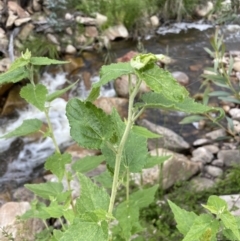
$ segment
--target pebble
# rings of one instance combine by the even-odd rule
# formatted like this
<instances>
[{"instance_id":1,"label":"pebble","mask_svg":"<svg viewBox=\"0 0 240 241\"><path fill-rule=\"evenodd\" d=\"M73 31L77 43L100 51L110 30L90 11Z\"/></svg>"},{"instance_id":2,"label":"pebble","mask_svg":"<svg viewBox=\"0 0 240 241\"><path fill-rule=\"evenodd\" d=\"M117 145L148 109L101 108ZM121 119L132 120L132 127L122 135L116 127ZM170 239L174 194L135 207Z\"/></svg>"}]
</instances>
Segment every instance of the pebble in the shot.
<instances>
[{"instance_id":1,"label":"pebble","mask_svg":"<svg viewBox=\"0 0 240 241\"><path fill-rule=\"evenodd\" d=\"M204 170L213 177L218 177L222 176L223 172L224 171L220 168L215 166L208 165L204 167Z\"/></svg>"},{"instance_id":2,"label":"pebble","mask_svg":"<svg viewBox=\"0 0 240 241\"><path fill-rule=\"evenodd\" d=\"M212 140L215 140L222 137L226 136L226 131L223 129L217 129L219 130L212 131L207 133L208 134L204 135Z\"/></svg>"},{"instance_id":3,"label":"pebble","mask_svg":"<svg viewBox=\"0 0 240 241\"><path fill-rule=\"evenodd\" d=\"M214 158L212 153L210 151L203 147L198 147L200 148L195 149L192 153L193 158L192 156L191 160L195 162L202 162L203 164L210 163L213 159Z\"/></svg>"},{"instance_id":4,"label":"pebble","mask_svg":"<svg viewBox=\"0 0 240 241\"><path fill-rule=\"evenodd\" d=\"M211 141L210 140L205 138L201 138L203 139L197 139L197 140L193 142L193 146L199 146L207 144Z\"/></svg>"},{"instance_id":5,"label":"pebble","mask_svg":"<svg viewBox=\"0 0 240 241\"><path fill-rule=\"evenodd\" d=\"M240 151L238 150L220 150L217 155L218 159L222 160L226 167L227 166L229 167L237 164L240 164Z\"/></svg>"},{"instance_id":6,"label":"pebble","mask_svg":"<svg viewBox=\"0 0 240 241\"><path fill-rule=\"evenodd\" d=\"M240 120L240 109L238 108L233 108L229 110L229 113L232 118L236 120Z\"/></svg>"},{"instance_id":7,"label":"pebble","mask_svg":"<svg viewBox=\"0 0 240 241\"><path fill-rule=\"evenodd\" d=\"M216 160L213 160L211 164L214 166L223 167L224 165L224 164L223 160L219 159L214 159Z\"/></svg>"}]
</instances>

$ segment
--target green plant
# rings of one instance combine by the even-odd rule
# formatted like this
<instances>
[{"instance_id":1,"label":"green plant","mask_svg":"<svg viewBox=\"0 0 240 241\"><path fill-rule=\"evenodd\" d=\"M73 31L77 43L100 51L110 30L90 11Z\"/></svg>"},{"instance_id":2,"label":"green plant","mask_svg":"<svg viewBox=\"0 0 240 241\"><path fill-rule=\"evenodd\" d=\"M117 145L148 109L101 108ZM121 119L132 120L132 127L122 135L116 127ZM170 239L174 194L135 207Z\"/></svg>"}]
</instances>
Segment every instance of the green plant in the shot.
<instances>
[{"instance_id":1,"label":"green plant","mask_svg":"<svg viewBox=\"0 0 240 241\"><path fill-rule=\"evenodd\" d=\"M163 163L168 157L153 157L149 155L147 148L147 138L155 138L159 136L142 127L135 126L135 121L143 112L147 108L160 108L170 110L176 110L191 113L220 112L218 118L222 117L223 113L222 109L205 106L196 102L188 96L189 94L186 89L177 83L170 73L156 65L156 61L166 57L162 55L144 54L138 55L126 63L120 63L103 66L100 73L101 78L99 82L93 84L92 89L86 100L74 98L68 102L66 112L71 129L71 136L79 145L85 148L101 150L102 155L93 157L86 157L74 163L71 167L72 171L66 170L65 165L71 163L71 155L66 153L62 154L55 139L53 130L48 113L50 107L49 102L63 93L72 86L49 95L45 86L39 83L33 83L33 70L35 65L61 64L65 62L50 59L43 57L32 57L30 52L26 51L20 58L15 61L7 72L0 75L0 83L15 82L27 77L31 83L22 88L20 95L45 114L48 129L45 133L41 129L42 122L36 119L25 120L22 125L15 130L2 137L6 138L26 135L38 131L51 138L55 147L55 153L46 160L45 169L50 171L57 176L59 182L50 182L39 184L26 184L25 186L39 197L49 201L49 206L44 202L40 202L36 200L32 202L32 209L25 213L22 218L26 219L34 217L42 219L46 225L46 231L49 236L48 240L55 241L82 240L86 241L137 240L143 240L138 234L144 231L139 218L140 209L147 206L153 201L158 185L130 193L130 173L140 172L144 168L149 168L155 165ZM99 96L100 87L113 79L120 77L122 75L129 75L129 95L128 118L124 123L115 109L108 115L91 103ZM104 160L106 161L107 171L94 179L103 186L101 188L83 174L99 165ZM70 182L77 177L80 183L80 196L73 200ZM143 81L147 84L152 91L141 96L141 100L135 103L135 98ZM116 205L116 196L119 186L125 186L125 199ZM61 224L61 229L48 228L47 220L51 218L58 219ZM65 179L68 185L65 190L61 180ZM131 77L134 73L137 79L134 85ZM39 240L45 240L44 236L39 235ZM111 195L106 191L111 187Z\"/></svg>"}]
</instances>

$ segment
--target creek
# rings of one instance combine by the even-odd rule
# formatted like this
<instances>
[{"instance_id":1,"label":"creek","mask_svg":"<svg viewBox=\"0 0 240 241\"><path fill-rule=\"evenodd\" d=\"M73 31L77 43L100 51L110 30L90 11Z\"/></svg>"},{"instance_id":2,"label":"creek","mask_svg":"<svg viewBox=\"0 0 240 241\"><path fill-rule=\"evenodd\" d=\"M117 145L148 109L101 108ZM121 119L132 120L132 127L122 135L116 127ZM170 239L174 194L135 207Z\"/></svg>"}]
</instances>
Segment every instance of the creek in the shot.
<instances>
[{"instance_id":1,"label":"creek","mask_svg":"<svg viewBox=\"0 0 240 241\"><path fill-rule=\"evenodd\" d=\"M146 51L158 54L160 53L168 55L176 61L167 68L171 71L181 71L189 75L190 83L186 86L192 95L197 93L202 82L201 76L204 67L212 65L212 61L209 56L202 48L206 47L210 48L209 39L214 33L214 28L211 26L206 26L202 29L203 25L199 24L197 29L190 25L190 29L185 25L174 25L162 27L158 30L159 34L149 39L141 41ZM54 152L53 144L49 138L44 139L34 135L33 136L8 140L0 139L0 190L10 186L12 188L31 180L37 177L43 173L43 164L47 157ZM148 119L155 123L162 124L180 134L190 143L200 136L201 132L192 125L178 125L178 122L184 117L179 113L174 112L162 114L160 111L151 111L151 113L147 112ZM72 143L69 133L69 127L65 112L66 101L63 99L56 99L51 104L50 115L57 141L61 148L63 150ZM14 129L21 124L23 120L31 118L37 118L45 121L44 115L34 108L29 106L23 110L17 110L19 116L10 120L5 118L0 118L0 136ZM239 50L240 34L238 26L229 26L222 29L227 50ZM50 93L66 84L66 73L61 72L54 75L47 73L44 73L41 81L47 85ZM112 50L118 58L132 50L136 50L137 41L121 40L112 43ZM86 96L87 91L81 81L76 89L69 94L70 97L75 96L82 97ZM90 80L93 82L98 80L98 67L94 68L95 65L90 63L87 67L92 75ZM102 90L102 95L109 96L113 96L114 92L111 85ZM97 66L103 65L103 58L96 54L96 58ZM78 74L81 73L81 68Z\"/></svg>"}]
</instances>

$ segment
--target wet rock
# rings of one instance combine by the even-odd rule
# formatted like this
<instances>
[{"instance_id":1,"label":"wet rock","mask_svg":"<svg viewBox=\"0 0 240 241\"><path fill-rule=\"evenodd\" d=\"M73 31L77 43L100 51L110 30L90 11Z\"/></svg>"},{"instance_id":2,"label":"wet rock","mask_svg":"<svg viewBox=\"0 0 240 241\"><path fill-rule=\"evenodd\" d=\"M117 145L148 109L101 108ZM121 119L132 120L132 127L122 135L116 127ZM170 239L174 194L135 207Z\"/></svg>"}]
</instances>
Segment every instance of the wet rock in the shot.
<instances>
[{"instance_id":1,"label":"wet rock","mask_svg":"<svg viewBox=\"0 0 240 241\"><path fill-rule=\"evenodd\" d=\"M223 170L221 168L209 165L208 165L204 167L204 171L206 172L213 177L218 177L222 176L223 172Z\"/></svg>"},{"instance_id":2,"label":"wet rock","mask_svg":"<svg viewBox=\"0 0 240 241\"><path fill-rule=\"evenodd\" d=\"M214 159L216 160L213 160L211 164L215 166L222 167L224 166L224 164L223 160L219 159Z\"/></svg>"},{"instance_id":3,"label":"wet rock","mask_svg":"<svg viewBox=\"0 0 240 241\"><path fill-rule=\"evenodd\" d=\"M206 5L201 5L197 6L196 10L196 14L200 17L204 17L206 16L213 10L214 6L212 2L210 1L209 1L204 4Z\"/></svg>"},{"instance_id":4,"label":"wet rock","mask_svg":"<svg viewBox=\"0 0 240 241\"><path fill-rule=\"evenodd\" d=\"M195 149L192 153L193 158L192 156L191 160L195 162L202 162L203 164L210 163L213 159L213 155L210 151L203 147L198 147L200 148Z\"/></svg>"},{"instance_id":5,"label":"wet rock","mask_svg":"<svg viewBox=\"0 0 240 241\"><path fill-rule=\"evenodd\" d=\"M219 129L217 130L206 133L208 134L204 135L212 140L215 140L219 138L227 136L226 135L226 131L223 129Z\"/></svg>"},{"instance_id":6,"label":"wet rock","mask_svg":"<svg viewBox=\"0 0 240 241\"><path fill-rule=\"evenodd\" d=\"M153 132L159 134L163 136L162 138L149 139L148 142L148 148L151 150L156 148L157 147L161 147L178 152L181 151L186 150L190 148L190 146L182 137L171 130L167 128L157 125L145 119L141 120L139 120L138 123L139 125L143 126Z\"/></svg>"},{"instance_id":7,"label":"wet rock","mask_svg":"<svg viewBox=\"0 0 240 241\"><path fill-rule=\"evenodd\" d=\"M191 65L190 64L189 69L194 72L200 71L203 67L203 65L201 64L196 64L195 65Z\"/></svg>"},{"instance_id":8,"label":"wet rock","mask_svg":"<svg viewBox=\"0 0 240 241\"><path fill-rule=\"evenodd\" d=\"M182 181L187 180L194 175L199 172L201 165L192 162L187 158L183 155L169 151L165 149L160 148L158 149L153 150L149 153L153 156L157 156L157 155L161 156L172 155L172 157L166 161L165 161L163 165L163 169L161 174L163 179L162 186L163 190L167 189L173 185L178 181ZM158 165L155 166L155 167L147 169L143 169L142 174L143 183L145 184L149 183L150 184L158 183L159 181L159 174L160 174ZM137 174L135 175L139 175L141 174Z\"/></svg>"},{"instance_id":9,"label":"wet rock","mask_svg":"<svg viewBox=\"0 0 240 241\"><path fill-rule=\"evenodd\" d=\"M239 194L235 194L231 195L222 195L218 197L226 201L227 202L228 210L231 210L231 213L235 216L240 216L240 195Z\"/></svg>"},{"instance_id":10,"label":"wet rock","mask_svg":"<svg viewBox=\"0 0 240 241\"><path fill-rule=\"evenodd\" d=\"M240 163L240 151L238 150L220 150L217 155L218 159L222 160L226 167L227 165L228 167L236 165Z\"/></svg>"},{"instance_id":11,"label":"wet rock","mask_svg":"<svg viewBox=\"0 0 240 241\"><path fill-rule=\"evenodd\" d=\"M134 51L130 51L126 53L126 54L119 58L117 58L117 62L128 62L134 57L139 54L138 52Z\"/></svg>"},{"instance_id":12,"label":"wet rock","mask_svg":"<svg viewBox=\"0 0 240 241\"><path fill-rule=\"evenodd\" d=\"M100 14L101 13L96 13L95 20L96 18L96 24L97 26L101 26L106 23L108 19L107 16Z\"/></svg>"},{"instance_id":13,"label":"wet rock","mask_svg":"<svg viewBox=\"0 0 240 241\"><path fill-rule=\"evenodd\" d=\"M108 98L110 97L101 97L94 101L94 103L97 107L102 109L105 113L110 114L114 108L118 111L119 115L123 118L125 118L127 117L128 107L128 99L114 97Z\"/></svg>"},{"instance_id":14,"label":"wet rock","mask_svg":"<svg viewBox=\"0 0 240 241\"><path fill-rule=\"evenodd\" d=\"M70 74L75 70L79 69L85 66L85 65L84 61L82 57L75 57L71 55L65 55L64 58L64 60L70 62L68 63L63 65L63 67L64 71L68 73L69 74Z\"/></svg>"},{"instance_id":15,"label":"wet rock","mask_svg":"<svg viewBox=\"0 0 240 241\"><path fill-rule=\"evenodd\" d=\"M197 191L197 192L206 190L214 186L215 182L213 180L203 177L196 177L192 178L189 184L190 188L190 190Z\"/></svg>"},{"instance_id":16,"label":"wet rock","mask_svg":"<svg viewBox=\"0 0 240 241\"><path fill-rule=\"evenodd\" d=\"M111 40L113 40L117 38L124 38L124 39L129 37L129 35L128 31L124 25L120 24L119 25L113 26L110 27L103 32L103 35L108 37Z\"/></svg>"},{"instance_id":17,"label":"wet rock","mask_svg":"<svg viewBox=\"0 0 240 241\"><path fill-rule=\"evenodd\" d=\"M240 72L240 61L238 61L233 64L233 69L238 72Z\"/></svg>"},{"instance_id":18,"label":"wet rock","mask_svg":"<svg viewBox=\"0 0 240 241\"><path fill-rule=\"evenodd\" d=\"M98 36L98 31L96 27L94 26L86 26L85 29L85 36L88 37L93 38Z\"/></svg>"},{"instance_id":19,"label":"wet rock","mask_svg":"<svg viewBox=\"0 0 240 241\"><path fill-rule=\"evenodd\" d=\"M75 54L77 51L75 47L73 45L69 44L68 44L65 49L65 53L70 54Z\"/></svg>"},{"instance_id":20,"label":"wet rock","mask_svg":"<svg viewBox=\"0 0 240 241\"><path fill-rule=\"evenodd\" d=\"M45 226L44 226L43 222L39 219L30 219L24 222L25 221L19 221L17 220L17 216L19 216L23 214L28 210L30 209L30 203L28 202L9 202L5 204L0 208L0 240L3 241L8 241L9 239L3 235L2 229L3 230L9 234L11 234L13 239L16 241L20 241L24 240L33 241L35 240L35 234L43 230Z\"/></svg>"},{"instance_id":21,"label":"wet rock","mask_svg":"<svg viewBox=\"0 0 240 241\"><path fill-rule=\"evenodd\" d=\"M238 108L233 108L229 110L229 113L232 118L236 120L240 120L240 109Z\"/></svg>"},{"instance_id":22,"label":"wet rock","mask_svg":"<svg viewBox=\"0 0 240 241\"><path fill-rule=\"evenodd\" d=\"M210 142L209 139L203 138L201 139L197 139L197 140L193 142L193 146L199 146L207 144Z\"/></svg>"},{"instance_id":23,"label":"wet rock","mask_svg":"<svg viewBox=\"0 0 240 241\"><path fill-rule=\"evenodd\" d=\"M185 73L178 71L176 71L172 73L173 77L182 85L185 86L189 84L189 78Z\"/></svg>"}]
</instances>

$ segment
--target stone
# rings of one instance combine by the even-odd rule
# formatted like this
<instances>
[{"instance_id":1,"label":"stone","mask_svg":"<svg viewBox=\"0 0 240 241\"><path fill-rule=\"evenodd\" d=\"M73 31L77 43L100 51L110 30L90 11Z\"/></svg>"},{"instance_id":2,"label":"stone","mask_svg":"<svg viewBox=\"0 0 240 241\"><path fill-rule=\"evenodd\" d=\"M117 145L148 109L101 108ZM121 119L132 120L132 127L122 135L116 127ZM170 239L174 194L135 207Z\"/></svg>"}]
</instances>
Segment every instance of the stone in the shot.
<instances>
[{"instance_id":1,"label":"stone","mask_svg":"<svg viewBox=\"0 0 240 241\"><path fill-rule=\"evenodd\" d=\"M95 20L96 20L96 24L97 26L101 26L106 23L108 19L107 16L103 15L99 13L96 13Z\"/></svg>"},{"instance_id":2,"label":"stone","mask_svg":"<svg viewBox=\"0 0 240 241\"><path fill-rule=\"evenodd\" d=\"M37 12L41 11L42 5L41 4L41 0L33 0L32 5L33 10L36 12Z\"/></svg>"},{"instance_id":3,"label":"stone","mask_svg":"<svg viewBox=\"0 0 240 241\"><path fill-rule=\"evenodd\" d=\"M29 202L8 202L3 205L0 209L0 240L3 241L8 241L9 239L3 234L2 230L3 230L9 234L11 234L14 241L21 241L23 240L34 241L36 233L42 231L45 227L43 223L40 219L29 219L26 221L19 221L17 220L17 216L23 215L25 212L29 210L31 206Z\"/></svg>"},{"instance_id":4,"label":"stone","mask_svg":"<svg viewBox=\"0 0 240 241\"><path fill-rule=\"evenodd\" d=\"M203 138L199 139L197 139L197 140L193 142L193 146L200 146L206 144L208 144L210 142L209 139Z\"/></svg>"},{"instance_id":5,"label":"stone","mask_svg":"<svg viewBox=\"0 0 240 241\"><path fill-rule=\"evenodd\" d=\"M65 14L65 19L68 20L73 20L73 18L74 18L72 14L68 13Z\"/></svg>"},{"instance_id":6,"label":"stone","mask_svg":"<svg viewBox=\"0 0 240 241\"><path fill-rule=\"evenodd\" d=\"M94 26L86 26L85 29L85 36L87 37L94 38L98 36L98 31L96 27Z\"/></svg>"},{"instance_id":7,"label":"stone","mask_svg":"<svg viewBox=\"0 0 240 241\"><path fill-rule=\"evenodd\" d=\"M105 113L110 114L112 114L111 113L114 107L116 109L122 118L127 118L128 112L128 99L115 97L110 97L112 98L106 97L101 97L97 99L94 103L97 107L102 109Z\"/></svg>"},{"instance_id":8,"label":"stone","mask_svg":"<svg viewBox=\"0 0 240 241\"><path fill-rule=\"evenodd\" d=\"M29 24L25 24L21 29L17 37L22 40L23 40L23 41L27 39L33 30L34 29L34 25L31 23L27 23Z\"/></svg>"},{"instance_id":9,"label":"stone","mask_svg":"<svg viewBox=\"0 0 240 241\"><path fill-rule=\"evenodd\" d=\"M222 176L223 172L224 171L220 168L215 166L207 165L204 167L204 171L208 173L210 175L215 178L215 177L219 177Z\"/></svg>"},{"instance_id":10,"label":"stone","mask_svg":"<svg viewBox=\"0 0 240 241\"><path fill-rule=\"evenodd\" d=\"M106 29L103 33L103 35L108 37L111 40L113 40L117 38L124 38L124 39L129 37L129 34L127 28L122 24L118 24L120 25L112 26Z\"/></svg>"},{"instance_id":11,"label":"stone","mask_svg":"<svg viewBox=\"0 0 240 241\"><path fill-rule=\"evenodd\" d=\"M48 33L47 35L47 39L52 43L58 45L60 44L58 40L55 35Z\"/></svg>"},{"instance_id":12,"label":"stone","mask_svg":"<svg viewBox=\"0 0 240 241\"><path fill-rule=\"evenodd\" d=\"M76 22L77 22L84 25L95 25L96 24L96 20L94 18L86 17L78 16L75 18Z\"/></svg>"},{"instance_id":13,"label":"stone","mask_svg":"<svg viewBox=\"0 0 240 241\"><path fill-rule=\"evenodd\" d=\"M75 70L79 69L85 66L85 65L84 61L82 57L76 57L71 55L67 55L67 53L64 57L64 60L70 62L63 65L63 67L64 71L68 73L69 74L70 74Z\"/></svg>"},{"instance_id":14,"label":"stone","mask_svg":"<svg viewBox=\"0 0 240 241\"><path fill-rule=\"evenodd\" d=\"M223 167L224 165L224 164L223 160L219 159L214 159L216 160L213 160L211 164L214 166Z\"/></svg>"},{"instance_id":15,"label":"stone","mask_svg":"<svg viewBox=\"0 0 240 241\"><path fill-rule=\"evenodd\" d=\"M193 158L192 156L191 160L195 162L202 162L203 164L210 163L211 163L211 160L212 162L214 156L213 155L210 151L203 147L198 147L200 148L195 149L192 153Z\"/></svg>"},{"instance_id":16,"label":"stone","mask_svg":"<svg viewBox=\"0 0 240 241\"><path fill-rule=\"evenodd\" d=\"M240 163L240 151L238 150L220 150L217 155L218 159L222 160L225 165L226 166L230 167L235 165L239 165Z\"/></svg>"},{"instance_id":17,"label":"stone","mask_svg":"<svg viewBox=\"0 0 240 241\"><path fill-rule=\"evenodd\" d=\"M176 72L172 72L173 77L182 85L185 86L189 84L189 78L185 73L178 71L174 71Z\"/></svg>"},{"instance_id":18,"label":"stone","mask_svg":"<svg viewBox=\"0 0 240 241\"><path fill-rule=\"evenodd\" d=\"M35 197L34 193L26 188L24 187L20 187L18 188L14 191L13 192L12 196L14 200L15 201L19 202L26 201L24 202L29 202L33 201L33 200Z\"/></svg>"},{"instance_id":19,"label":"stone","mask_svg":"<svg viewBox=\"0 0 240 241\"><path fill-rule=\"evenodd\" d=\"M150 17L150 22L152 27L158 27L159 25L159 18L155 15Z\"/></svg>"},{"instance_id":20,"label":"stone","mask_svg":"<svg viewBox=\"0 0 240 241\"><path fill-rule=\"evenodd\" d=\"M19 18L24 18L29 17L29 13L26 12L23 8L19 6L17 2L12 1L8 1L8 6L9 10L10 10L14 13L16 13Z\"/></svg>"},{"instance_id":21,"label":"stone","mask_svg":"<svg viewBox=\"0 0 240 241\"><path fill-rule=\"evenodd\" d=\"M169 129L153 123L145 119L143 119L136 122L140 125L144 127L157 134L164 136L161 138L148 139L148 148L151 150L156 148L157 147L161 147L174 151L178 152L186 150L190 148L190 146L181 136Z\"/></svg>"},{"instance_id":22,"label":"stone","mask_svg":"<svg viewBox=\"0 0 240 241\"><path fill-rule=\"evenodd\" d=\"M240 72L240 61L236 61L238 62L234 62L233 67L234 70L238 72Z\"/></svg>"},{"instance_id":23,"label":"stone","mask_svg":"<svg viewBox=\"0 0 240 241\"><path fill-rule=\"evenodd\" d=\"M73 45L69 44L68 44L65 49L65 53L70 54L75 54L77 51L75 47Z\"/></svg>"},{"instance_id":24,"label":"stone","mask_svg":"<svg viewBox=\"0 0 240 241\"><path fill-rule=\"evenodd\" d=\"M9 14L6 25L7 28L11 28L13 26L14 22L14 21L19 17L12 12L13 11L9 11Z\"/></svg>"},{"instance_id":25,"label":"stone","mask_svg":"<svg viewBox=\"0 0 240 241\"><path fill-rule=\"evenodd\" d=\"M227 202L228 209L232 214L232 215L236 216L240 216L240 194L233 194L231 195L220 195L219 198L220 198Z\"/></svg>"},{"instance_id":26,"label":"stone","mask_svg":"<svg viewBox=\"0 0 240 241\"><path fill-rule=\"evenodd\" d=\"M214 6L212 2L211 1L207 1L205 5L201 5L197 6L196 10L196 14L200 17L204 17L206 16L213 10Z\"/></svg>"},{"instance_id":27,"label":"stone","mask_svg":"<svg viewBox=\"0 0 240 241\"><path fill-rule=\"evenodd\" d=\"M204 148L213 154L215 154L219 152L219 147L215 145L204 145Z\"/></svg>"},{"instance_id":28,"label":"stone","mask_svg":"<svg viewBox=\"0 0 240 241\"><path fill-rule=\"evenodd\" d=\"M200 71L203 67L203 65L201 64L196 64L195 65L191 65L190 64L189 69L194 72Z\"/></svg>"},{"instance_id":29,"label":"stone","mask_svg":"<svg viewBox=\"0 0 240 241\"><path fill-rule=\"evenodd\" d=\"M232 118L236 120L240 120L240 109L238 108L233 108L229 110L229 113Z\"/></svg>"},{"instance_id":30,"label":"stone","mask_svg":"<svg viewBox=\"0 0 240 241\"><path fill-rule=\"evenodd\" d=\"M236 120L231 121L233 122L233 126L234 132L238 134L239 132L240 134L240 122Z\"/></svg>"},{"instance_id":31,"label":"stone","mask_svg":"<svg viewBox=\"0 0 240 241\"><path fill-rule=\"evenodd\" d=\"M11 64L11 62L10 58L4 58L0 60L0 73L6 72L9 68Z\"/></svg>"},{"instance_id":32,"label":"stone","mask_svg":"<svg viewBox=\"0 0 240 241\"><path fill-rule=\"evenodd\" d=\"M226 135L226 131L223 129L219 129L209 132L205 135L206 137L212 139L210 140L215 140L219 138L225 137Z\"/></svg>"},{"instance_id":33,"label":"stone","mask_svg":"<svg viewBox=\"0 0 240 241\"><path fill-rule=\"evenodd\" d=\"M214 186L215 184L216 183L212 180L204 177L194 177L194 179L193 177L189 183L190 189L189 191L193 190L194 191L198 192L206 190Z\"/></svg>"},{"instance_id":34,"label":"stone","mask_svg":"<svg viewBox=\"0 0 240 241\"><path fill-rule=\"evenodd\" d=\"M66 30L65 30L68 35L73 35L73 31L71 27L67 27Z\"/></svg>"},{"instance_id":35,"label":"stone","mask_svg":"<svg viewBox=\"0 0 240 241\"><path fill-rule=\"evenodd\" d=\"M192 162L186 157L184 155L169 151L165 149L160 148L150 151L151 156L158 156L156 155L162 156L171 155L171 156L168 160L164 162L162 171L161 176L162 174L162 188L165 190L169 188L175 184L176 182L181 181L187 180L194 175L200 171L201 165ZM147 169L143 169L142 174L143 185L144 184L151 184L158 183L159 181L159 173L160 175L159 166L157 165L155 166Z\"/></svg>"}]
</instances>

